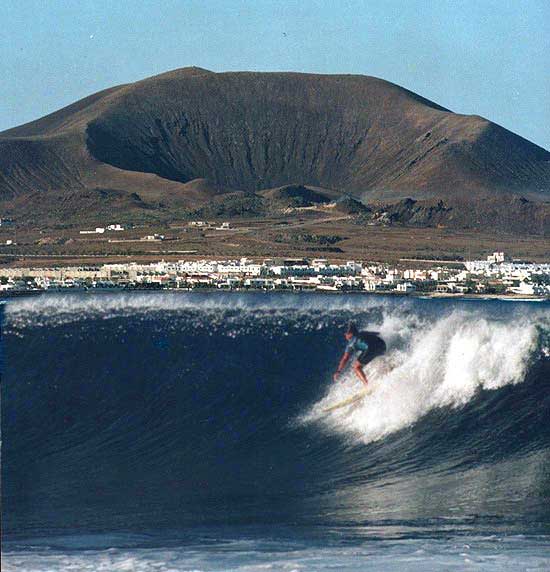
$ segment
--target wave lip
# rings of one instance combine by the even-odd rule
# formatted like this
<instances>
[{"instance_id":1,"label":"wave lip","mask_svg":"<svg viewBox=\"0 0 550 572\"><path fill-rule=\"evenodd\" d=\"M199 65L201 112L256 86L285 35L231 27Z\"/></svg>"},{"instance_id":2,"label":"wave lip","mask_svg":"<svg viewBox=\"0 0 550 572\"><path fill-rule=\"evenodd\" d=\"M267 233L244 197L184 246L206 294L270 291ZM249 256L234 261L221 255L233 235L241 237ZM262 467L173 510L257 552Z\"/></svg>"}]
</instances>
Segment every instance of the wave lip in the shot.
<instances>
[{"instance_id":1,"label":"wave lip","mask_svg":"<svg viewBox=\"0 0 550 572\"><path fill-rule=\"evenodd\" d=\"M309 295L301 293L279 293L272 295L261 293L244 294L238 293L159 292L139 293L95 293L47 293L40 296L10 300L5 306L6 325L20 328L71 322L94 317L101 317L105 319L122 315L129 316L137 313L144 315L160 312L172 312L197 311L207 312L228 311L248 313L291 312L305 314L312 312L331 313L355 311L363 311L376 307L382 307L388 304L389 300L383 297L351 296ZM405 300L400 304L406 304Z\"/></svg>"}]
</instances>

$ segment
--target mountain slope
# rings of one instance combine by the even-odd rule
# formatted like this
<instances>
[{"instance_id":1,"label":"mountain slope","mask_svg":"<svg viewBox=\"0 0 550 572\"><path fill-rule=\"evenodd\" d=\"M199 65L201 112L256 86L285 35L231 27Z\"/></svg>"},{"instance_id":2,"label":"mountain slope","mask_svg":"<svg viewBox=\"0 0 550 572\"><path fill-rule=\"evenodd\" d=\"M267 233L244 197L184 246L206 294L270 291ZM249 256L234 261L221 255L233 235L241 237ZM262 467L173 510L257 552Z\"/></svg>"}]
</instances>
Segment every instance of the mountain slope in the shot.
<instances>
[{"instance_id":1,"label":"mountain slope","mask_svg":"<svg viewBox=\"0 0 550 572\"><path fill-rule=\"evenodd\" d=\"M237 190L251 192L293 184L327 188L367 200L386 201L409 197L480 207L487 201L515 204L512 197L520 195L535 201L550 200L550 153L520 137L480 117L458 115L394 84L373 77L279 73L215 73L197 68L184 68L140 81L102 91L43 118L0 134L0 201L33 211L32 197L45 193L69 193L78 202L78 194L110 189L120 193L137 193L144 205L197 206L214 196Z\"/></svg>"}]
</instances>

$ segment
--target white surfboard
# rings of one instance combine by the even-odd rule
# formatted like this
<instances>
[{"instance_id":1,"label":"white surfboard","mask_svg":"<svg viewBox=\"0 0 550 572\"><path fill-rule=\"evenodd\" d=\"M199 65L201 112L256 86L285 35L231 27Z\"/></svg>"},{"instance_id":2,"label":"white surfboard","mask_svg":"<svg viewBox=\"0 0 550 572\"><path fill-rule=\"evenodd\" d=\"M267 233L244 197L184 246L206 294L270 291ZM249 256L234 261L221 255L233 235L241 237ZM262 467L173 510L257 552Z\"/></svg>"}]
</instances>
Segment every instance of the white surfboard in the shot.
<instances>
[{"instance_id":1,"label":"white surfboard","mask_svg":"<svg viewBox=\"0 0 550 572\"><path fill-rule=\"evenodd\" d=\"M369 388L362 391L352 396L329 407L322 410L325 412L330 412L335 410L352 404L362 399L368 395L373 391Z\"/></svg>"}]
</instances>

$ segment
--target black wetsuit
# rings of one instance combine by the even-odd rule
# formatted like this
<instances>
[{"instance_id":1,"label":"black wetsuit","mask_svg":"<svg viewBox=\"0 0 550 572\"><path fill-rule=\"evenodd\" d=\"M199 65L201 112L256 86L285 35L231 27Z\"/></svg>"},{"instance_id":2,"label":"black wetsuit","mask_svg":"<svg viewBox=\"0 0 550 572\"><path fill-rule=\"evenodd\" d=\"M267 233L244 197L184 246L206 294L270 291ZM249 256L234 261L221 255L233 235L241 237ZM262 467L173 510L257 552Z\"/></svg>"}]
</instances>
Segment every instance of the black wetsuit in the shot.
<instances>
[{"instance_id":1,"label":"black wetsuit","mask_svg":"<svg viewBox=\"0 0 550 572\"><path fill-rule=\"evenodd\" d=\"M348 344L346 351L355 351L359 350L362 352L357 356L357 360L363 365L367 364L377 357L383 355L386 351L386 345L383 339L379 337L377 332L364 331L357 334Z\"/></svg>"}]
</instances>

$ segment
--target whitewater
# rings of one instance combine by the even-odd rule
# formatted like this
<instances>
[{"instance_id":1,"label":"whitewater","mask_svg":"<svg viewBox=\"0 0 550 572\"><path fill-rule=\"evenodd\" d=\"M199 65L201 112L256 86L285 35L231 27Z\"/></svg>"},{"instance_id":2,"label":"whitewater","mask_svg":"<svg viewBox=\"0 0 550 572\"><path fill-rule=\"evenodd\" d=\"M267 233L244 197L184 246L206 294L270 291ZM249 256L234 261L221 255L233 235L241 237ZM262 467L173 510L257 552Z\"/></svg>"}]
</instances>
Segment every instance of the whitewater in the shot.
<instances>
[{"instance_id":1,"label":"whitewater","mask_svg":"<svg viewBox=\"0 0 550 572\"><path fill-rule=\"evenodd\" d=\"M550 568L550 303L430 300L358 295L190 293L71 293L12 300L2 306L2 478L3 568L10 570L331 570L440 570L544 570ZM354 405L327 413L323 410L358 392L362 387L351 371L334 383L331 377L345 345L343 331L351 318L363 329L379 331L389 350L365 368L373 393Z\"/></svg>"}]
</instances>

